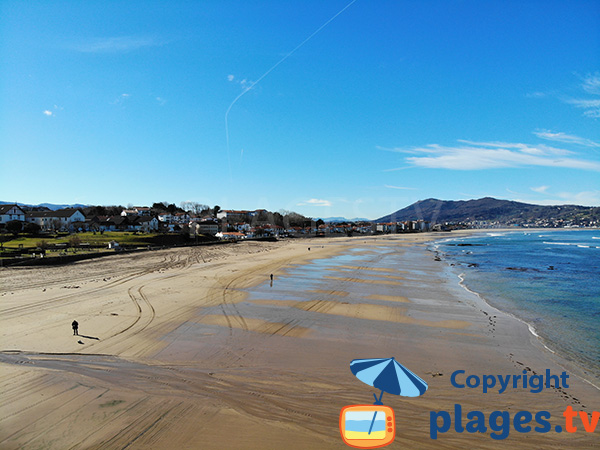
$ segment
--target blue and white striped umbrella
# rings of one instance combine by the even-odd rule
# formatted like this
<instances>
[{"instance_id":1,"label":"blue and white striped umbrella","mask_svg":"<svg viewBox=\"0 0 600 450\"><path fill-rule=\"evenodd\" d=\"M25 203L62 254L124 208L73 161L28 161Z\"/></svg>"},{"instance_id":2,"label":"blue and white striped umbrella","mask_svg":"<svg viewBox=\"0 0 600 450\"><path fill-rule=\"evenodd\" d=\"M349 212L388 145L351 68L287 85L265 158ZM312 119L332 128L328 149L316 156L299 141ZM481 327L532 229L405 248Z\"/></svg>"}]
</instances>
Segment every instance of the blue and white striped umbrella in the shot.
<instances>
[{"instance_id":1,"label":"blue and white striped umbrella","mask_svg":"<svg viewBox=\"0 0 600 450\"><path fill-rule=\"evenodd\" d=\"M353 360L350 364L350 368L353 374L361 381L382 391L378 401L376 395L376 404L381 404L381 397L384 391L391 394L412 397L416 397L424 394L428 387L427 383L415 374L400 364L393 358L365 359L359 359Z\"/></svg>"}]
</instances>

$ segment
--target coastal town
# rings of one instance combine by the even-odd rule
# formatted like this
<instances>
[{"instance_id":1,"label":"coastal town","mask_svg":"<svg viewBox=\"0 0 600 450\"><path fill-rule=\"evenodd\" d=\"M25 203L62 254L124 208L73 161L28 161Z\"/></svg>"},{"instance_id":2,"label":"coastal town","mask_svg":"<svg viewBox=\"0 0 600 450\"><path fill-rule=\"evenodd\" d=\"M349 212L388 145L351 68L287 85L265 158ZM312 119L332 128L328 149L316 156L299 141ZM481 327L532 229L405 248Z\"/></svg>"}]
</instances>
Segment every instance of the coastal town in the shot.
<instances>
[{"instance_id":1,"label":"coastal town","mask_svg":"<svg viewBox=\"0 0 600 450\"><path fill-rule=\"evenodd\" d=\"M193 202L182 202L179 206L162 202L147 206L91 206L76 208L51 209L43 206L25 206L17 203L0 205L0 233L37 235L47 233L94 233L117 232L152 233L179 235L191 239L208 239L231 240L292 237L407 233L437 231L450 231L454 229L481 229L506 227L541 228L571 228L598 227L598 221L593 219L535 218L501 220L481 220L439 221L419 219L396 221L354 221L344 220L330 221L312 218L290 211L271 212L264 209L248 210L221 209L217 204L213 207Z\"/></svg>"},{"instance_id":2,"label":"coastal town","mask_svg":"<svg viewBox=\"0 0 600 450\"><path fill-rule=\"evenodd\" d=\"M194 238L198 236L213 237L219 239L249 239L253 238L335 234L369 234L378 229L370 222L326 223L322 220L314 220L293 212L273 213L263 209L253 210L223 210L219 207L205 208L192 207L187 209L173 205L156 204L152 207L133 206L120 209L116 207L68 208L55 210L26 208L15 204L0 205L0 230L11 232L41 233L56 232L127 232L180 234ZM423 221L403 225L415 231L424 231L428 228ZM390 224L383 224L378 228L383 232L391 232ZM105 214L97 214L99 208Z\"/></svg>"}]
</instances>

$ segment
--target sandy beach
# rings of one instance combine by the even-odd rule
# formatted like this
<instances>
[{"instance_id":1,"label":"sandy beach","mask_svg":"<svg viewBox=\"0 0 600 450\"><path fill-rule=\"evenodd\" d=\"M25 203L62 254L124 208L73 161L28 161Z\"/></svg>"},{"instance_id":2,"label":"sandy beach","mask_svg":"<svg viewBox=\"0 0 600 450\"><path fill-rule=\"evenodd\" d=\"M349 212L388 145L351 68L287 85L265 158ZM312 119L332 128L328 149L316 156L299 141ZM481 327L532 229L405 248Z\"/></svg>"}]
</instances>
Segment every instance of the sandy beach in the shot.
<instances>
[{"instance_id":1,"label":"sandy beach","mask_svg":"<svg viewBox=\"0 0 600 450\"><path fill-rule=\"evenodd\" d=\"M338 427L340 409L347 405L372 403L375 389L359 381L348 368L354 358L393 357L429 383L429 390L415 399L384 394L383 402L395 410L397 433L389 448L432 449L484 448L598 448L600 427L593 433L585 432L579 418L577 433L556 433L553 426L564 423L563 412L568 407L589 413L600 410L600 393L596 377L581 378L582 372L545 348L524 323L486 304L479 296L463 288L444 262L436 260L426 244L439 235L420 234L383 237L246 242L223 246L183 248L129 255L119 255L57 267L0 268L0 449L311 449L348 448L342 441ZM458 403L464 412L482 411L486 418L494 411L508 411L512 418L518 411L551 412L552 432L517 432L511 424L509 437L498 441L486 433L457 432L454 428L454 409ZM536 394L522 387L484 393L481 388L454 388L449 379L456 370L464 370L464 376L502 375L569 374L569 387L549 387ZM453 425L434 440L430 436L430 412L449 411ZM79 337L72 334L71 321L79 321Z\"/></svg>"}]
</instances>

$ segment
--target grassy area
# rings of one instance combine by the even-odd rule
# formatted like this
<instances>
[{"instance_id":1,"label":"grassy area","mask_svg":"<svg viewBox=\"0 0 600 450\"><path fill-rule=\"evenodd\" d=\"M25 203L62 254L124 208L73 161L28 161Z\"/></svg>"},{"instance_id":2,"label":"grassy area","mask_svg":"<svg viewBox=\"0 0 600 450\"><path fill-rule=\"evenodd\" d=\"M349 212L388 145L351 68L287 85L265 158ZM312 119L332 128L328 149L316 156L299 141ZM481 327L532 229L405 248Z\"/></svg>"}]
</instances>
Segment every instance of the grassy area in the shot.
<instances>
[{"instance_id":1,"label":"grassy area","mask_svg":"<svg viewBox=\"0 0 600 450\"><path fill-rule=\"evenodd\" d=\"M57 240L56 243L68 243L71 236L76 236L79 238L81 243L88 243L92 245L106 245L111 241L117 241L120 245L135 246L144 246L152 243L154 238L160 234L154 233L142 233L134 234L131 232L105 232L102 234L98 233L87 232L78 234L69 236Z\"/></svg>"},{"instance_id":2,"label":"grassy area","mask_svg":"<svg viewBox=\"0 0 600 450\"><path fill-rule=\"evenodd\" d=\"M36 248L41 241L45 241L48 245L59 244L65 244L69 245L69 241L76 236L79 240L80 244L89 244L93 246L105 246L111 241L117 241L120 245L131 246L143 246L153 244L154 240L160 234L152 233L146 233L134 234L131 232L104 232L104 234L89 232L79 233L66 236L53 237L43 236L32 237L28 236L20 236L3 243L4 249L18 249L21 243L24 249L32 248Z\"/></svg>"},{"instance_id":3,"label":"grassy area","mask_svg":"<svg viewBox=\"0 0 600 450\"><path fill-rule=\"evenodd\" d=\"M25 237L21 236L8 241L3 243L3 248L10 249L19 248L19 245L22 244L24 248L28 248L35 247L37 242L43 238L37 237ZM46 240L50 242L50 239L46 239Z\"/></svg>"}]
</instances>

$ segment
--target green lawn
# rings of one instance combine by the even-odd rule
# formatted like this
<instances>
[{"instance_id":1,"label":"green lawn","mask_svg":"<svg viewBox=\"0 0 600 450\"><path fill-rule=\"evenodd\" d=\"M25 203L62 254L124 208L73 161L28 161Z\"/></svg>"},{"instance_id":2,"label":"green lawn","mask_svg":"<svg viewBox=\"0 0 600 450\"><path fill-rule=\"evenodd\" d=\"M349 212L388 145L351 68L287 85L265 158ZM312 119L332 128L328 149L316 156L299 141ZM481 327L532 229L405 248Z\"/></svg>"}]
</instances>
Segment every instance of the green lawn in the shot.
<instances>
[{"instance_id":1,"label":"green lawn","mask_svg":"<svg viewBox=\"0 0 600 450\"><path fill-rule=\"evenodd\" d=\"M146 233L134 234L131 232L107 232L101 233L84 232L55 238L42 236L35 237L23 236L19 236L4 243L3 247L7 249L17 249L21 243L24 249L32 248L36 248L41 241L46 241L48 245L57 244L65 244L69 245L69 240L75 236L78 238L81 244L87 243L93 246L102 245L106 245L111 241L115 241L122 245L131 246L142 246L149 245L158 234L154 233Z\"/></svg>"}]
</instances>

